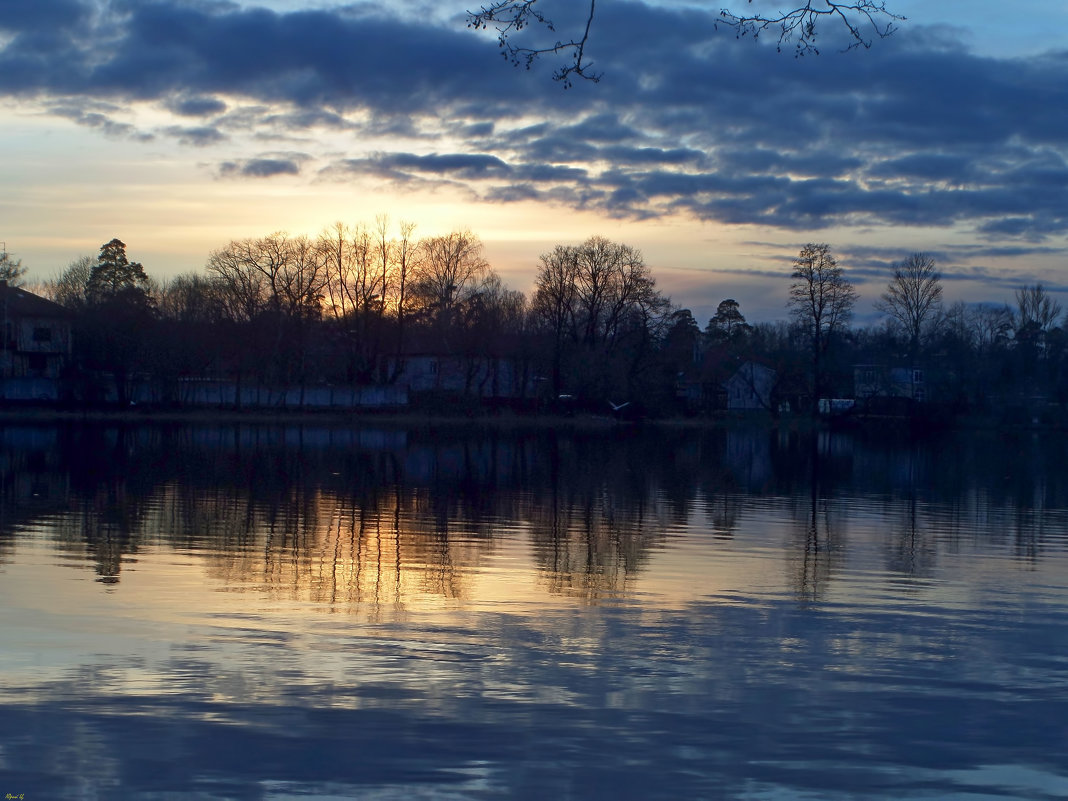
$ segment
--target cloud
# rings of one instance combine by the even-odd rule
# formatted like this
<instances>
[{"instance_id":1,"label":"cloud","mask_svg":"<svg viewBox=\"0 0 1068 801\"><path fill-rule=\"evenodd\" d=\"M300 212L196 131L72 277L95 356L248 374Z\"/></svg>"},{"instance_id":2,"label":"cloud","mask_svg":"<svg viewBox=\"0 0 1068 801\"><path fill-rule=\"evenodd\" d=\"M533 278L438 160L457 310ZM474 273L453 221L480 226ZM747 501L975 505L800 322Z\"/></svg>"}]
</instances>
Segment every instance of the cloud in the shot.
<instances>
[{"instance_id":1,"label":"cloud","mask_svg":"<svg viewBox=\"0 0 1068 801\"><path fill-rule=\"evenodd\" d=\"M409 170L427 173L447 175L473 179L509 172L508 166L497 157L483 154L433 154L421 156L409 153L394 153L379 157L376 161L385 169L394 170Z\"/></svg>"},{"instance_id":2,"label":"cloud","mask_svg":"<svg viewBox=\"0 0 1068 801\"><path fill-rule=\"evenodd\" d=\"M208 126L187 127L177 126L170 126L163 129L163 133L173 137L183 144L204 147L225 141L228 137L216 128Z\"/></svg>"},{"instance_id":3,"label":"cloud","mask_svg":"<svg viewBox=\"0 0 1068 801\"><path fill-rule=\"evenodd\" d=\"M240 177L249 178L269 178L282 175L300 175L302 164L310 158L307 154L297 153L289 154L266 154L245 160L236 160L223 162L219 166L219 175L228 178Z\"/></svg>"},{"instance_id":4,"label":"cloud","mask_svg":"<svg viewBox=\"0 0 1068 801\"><path fill-rule=\"evenodd\" d=\"M140 135L115 113L87 106L99 102L119 109L146 102L171 110L177 121L163 132L197 148L240 136L279 141L301 138L301 149L311 149L322 132L335 137L316 154L334 180L385 180L413 188L458 183L490 202L533 200L635 218L678 213L730 223L816 231L835 226L966 226L989 241L1039 242L1068 232L1068 58L1063 53L1009 60L973 55L946 33L913 26L865 51L796 60L716 29L716 9L676 8L622 0L600 7L589 53L605 78L564 91L547 79L548 65L536 65L532 75L499 62L492 40L403 4L365 4L283 12L247 5L152 0L97 9L86 0L46 0L20 5L0 23L9 36L0 48L0 95L43 103L53 112L113 135ZM237 179L301 174L301 159L251 156L227 161L219 173ZM211 118L207 125L182 125L188 117Z\"/></svg>"},{"instance_id":5,"label":"cloud","mask_svg":"<svg viewBox=\"0 0 1068 801\"><path fill-rule=\"evenodd\" d=\"M77 99L54 103L48 107L48 111L52 114L69 120L79 125L97 130L109 137L130 139L143 142L151 141L155 138L153 134L139 130L134 124L114 118L121 113L121 109L111 104Z\"/></svg>"},{"instance_id":6,"label":"cloud","mask_svg":"<svg viewBox=\"0 0 1068 801\"><path fill-rule=\"evenodd\" d=\"M3 3L0 18L0 31L19 33L75 29L83 25L91 10L87 4L78 0L33 0L33 2L20 2L16 0L10 0Z\"/></svg>"},{"instance_id":7,"label":"cloud","mask_svg":"<svg viewBox=\"0 0 1068 801\"><path fill-rule=\"evenodd\" d=\"M202 95L183 96L166 99L166 107L178 115L195 117L212 116L220 114L227 110L227 104L218 98Z\"/></svg>"}]
</instances>

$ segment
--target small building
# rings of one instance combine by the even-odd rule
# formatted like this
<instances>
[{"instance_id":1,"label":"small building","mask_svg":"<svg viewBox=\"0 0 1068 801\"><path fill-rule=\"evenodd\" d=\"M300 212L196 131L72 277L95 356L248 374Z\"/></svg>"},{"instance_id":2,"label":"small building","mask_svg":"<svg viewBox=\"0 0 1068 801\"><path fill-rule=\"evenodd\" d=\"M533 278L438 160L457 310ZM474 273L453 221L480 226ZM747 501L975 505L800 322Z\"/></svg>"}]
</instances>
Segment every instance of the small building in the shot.
<instances>
[{"instance_id":1,"label":"small building","mask_svg":"<svg viewBox=\"0 0 1068 801\"><path fill-rule=\"evenodd\" d=\"M927 386L923 369L912 367L904 367L888 368L884 366L871 364L854 366L854 396L861 403L879 398L896 398L921 403L928 400Z\"/></svg>"},{"instance_id":2,"label":"small building","mask_svg":"<svg viewBox=\"0 0 1068 801\"><path fill-rule=\"evenodd\" d=\"M411 392L442 392L463 394L482 399L519 399L531 397L533 393L530 385L532 380L518 361L505 357L479 356L459 356L422 352L413 352L403 357L396 372L396 385L405 387Z\"/></svg>"},{"instance_id":3,"label":"small building","mask_svg":"<svg viewBox=\"0 0 1068 801\"><path fill-rule=\"evenodd\" d=\"M772 407L771 397L777 378L776 370L754 361L746 361L740 367L723 385L727 395L727 409L731 411L771 411Z\"/></svg>"},{"instance_id":4,"label":"small building","mask_svg":"<svg viewBox=\"0 0 1068 801\"><path fill-rule=\"evenodd\" d=\"M0 280L0 398L11 400L59 400L59 380L71 356L72 341L71 332L73 315L65 307Z\"/></svg>"}]
</instances>

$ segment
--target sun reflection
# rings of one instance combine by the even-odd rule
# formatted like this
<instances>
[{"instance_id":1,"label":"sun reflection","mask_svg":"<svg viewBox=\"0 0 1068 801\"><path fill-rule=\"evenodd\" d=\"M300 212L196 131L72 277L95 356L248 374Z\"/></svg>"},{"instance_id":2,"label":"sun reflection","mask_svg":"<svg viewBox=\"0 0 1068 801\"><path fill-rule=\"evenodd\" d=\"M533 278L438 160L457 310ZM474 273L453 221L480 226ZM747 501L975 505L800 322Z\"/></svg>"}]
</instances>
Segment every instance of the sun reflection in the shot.
<instances>
[{"instance_id":1,"label":"sun reflection","mask_svg":"<svg viewBox=\"0 0 1068 801\"><path fill-rule=\"evenodd\" d=\"M947 585L932 583L944 541L975 537L980 516L1003 529L1004 546L1026 565L1034 565L1058 526L1057 510L1006 508L995 512L971 490L957 496L954 509L916 500L931 467L918 462L877 464L863 451L750 431L655 434L671 447L655 447L644 433L625 436L469 436L304 428L80 428L75 435L8 429L1 467L8 527L0 532L0 560L11 560L14 526L39 530L66 567L85 570L125 600L141 591L169 597L172 578L195 566L204 572L199 594L220 591L251 608L269 602L383 622L421 614L454 616L475 609L531 616L555 608L637 603L678 608L697 602L732 603L757 596L785 597L813 606L872 589L844 577L859 566L884 570L915 592L949 598ZM874 476L912 476L891 512L870 502L837 498L833 487L856 461ZM792 477L784 497L761 495L779 481L786 464Z\"/></svg>"}]
</instances>

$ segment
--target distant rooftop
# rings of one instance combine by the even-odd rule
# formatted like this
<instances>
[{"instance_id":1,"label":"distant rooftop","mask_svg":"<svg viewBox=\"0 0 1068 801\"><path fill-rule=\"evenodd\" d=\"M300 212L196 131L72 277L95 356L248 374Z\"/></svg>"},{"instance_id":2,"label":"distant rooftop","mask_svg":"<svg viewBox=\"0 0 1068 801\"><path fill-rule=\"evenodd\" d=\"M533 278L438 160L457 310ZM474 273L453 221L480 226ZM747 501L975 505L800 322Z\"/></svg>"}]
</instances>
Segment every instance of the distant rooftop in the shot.
<instances>
[{"instance_id":1,"label":"distant rooftop","mask_svg":"<svg viewBox=\"0 0 1068 801\"><path fill-rule=\"evenodd\" d=\"M0 311L9 317L69 317L73 314L65 307L52 301L29 292L19 287L12 286L0 279Z\"/></svg>"}]
</instances>

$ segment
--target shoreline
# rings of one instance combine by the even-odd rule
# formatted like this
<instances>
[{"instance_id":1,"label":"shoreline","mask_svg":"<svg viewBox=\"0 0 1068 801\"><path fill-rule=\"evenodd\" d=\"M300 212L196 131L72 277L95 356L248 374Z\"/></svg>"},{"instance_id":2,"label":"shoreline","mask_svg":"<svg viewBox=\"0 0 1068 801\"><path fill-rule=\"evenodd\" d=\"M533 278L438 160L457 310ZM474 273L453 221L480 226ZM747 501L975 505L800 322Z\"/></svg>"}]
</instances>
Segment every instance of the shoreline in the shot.
<instances>
[{"instance_id":1,"label":"shoreline","mask_svg":"<svg viewBox=\"0 0 1068 801\"><path fill-rule=\"evenodd\" d=\"M753 427L799 432L818 430L867 431L894 430L922 436L944 431L990 430L1011 432L1026 431L1065 431L1064 425L1037 421L1008 423L991 415L967 415L934 421L921 418L879 416L830 419L802 415L774 418L766 414L723 414L712 416L682 416L628 420L596 415L523 414L510 411L476 413L448 413L419 410L343 410L215 409L108 408L76 409L38 406L0 407L0 423L86 423L103 424L274 425L381 426L393 428L449 428L613 430L645 426L650 427L703 429Z\"/></svg>"}]
</instances>

